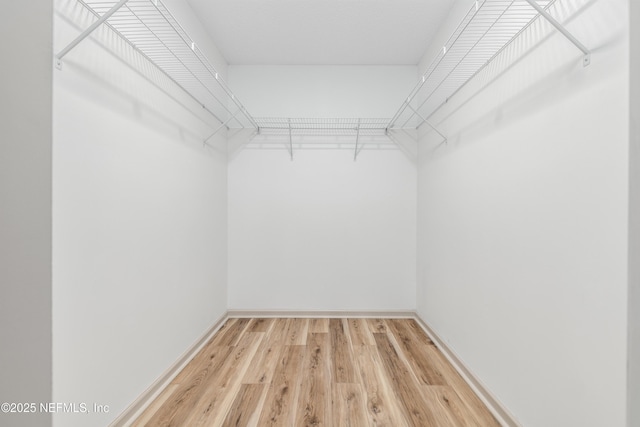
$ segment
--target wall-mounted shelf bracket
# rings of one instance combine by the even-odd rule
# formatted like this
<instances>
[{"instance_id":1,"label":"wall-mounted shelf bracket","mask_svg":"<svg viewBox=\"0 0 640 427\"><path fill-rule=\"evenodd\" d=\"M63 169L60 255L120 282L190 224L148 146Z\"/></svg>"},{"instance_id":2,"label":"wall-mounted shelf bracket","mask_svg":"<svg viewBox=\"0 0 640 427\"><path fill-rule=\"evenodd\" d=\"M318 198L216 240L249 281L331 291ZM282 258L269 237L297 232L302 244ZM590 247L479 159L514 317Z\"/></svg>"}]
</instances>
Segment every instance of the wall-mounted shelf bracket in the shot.
<instances>
[{"instance_id":1,"label":"wall-mounted shelf bracket","mask_svg":"<svg viewBox=\"0 0 640 427\"><path fill-rule=\"evenodd\" d=\"M583 61L583 66L587 66L590 65L591 53L589 49L585 46L577 39L560 23L554 18L543 8L534 0L526 0L535 10L551 24L584 54Z\"/></svg>"},{"instance_id":2,"label":"wall-mounted shelf bracket","mask_svg":"<svg viewBox=\"0 0 640 427\"><path fill-rule=\"evenodd\" d=\"M444 142L447 143L447 137L443 134L425 118L415 109L408 103L407 104L408 108L410 109L420 118L421 122L416 128L417 129L423 124L421 123L425 123L439 135L443 138Z\"/></svg>"},{"instance_id":3,"label":"wall-mounted shelf bracket","mask_svg":"<svg viewBox=\"0 0 640 427\"><path fill-rule=\"evenodd\" d=\"M209 136L204 140L204 144L205 143L214 136L223 128L229 129L228 126L229 122L231 122L242 109L239 109L224 122Z\"/></svg>"},{"instance_id":4,"label":"wall-mounted shelf bracket","mask_svg":"<svg viewBox=\"0 0 640 427\"><path fill-rule=\"evenodd\" d=\"M104 23L124 5L129 0L122 0L117 3L110 9L106 12L96 21L85 30L62 50L55 56L55 62L56 68L61 69L62 65L62 58L67 55L67 54L101 25Z\"/></svg>"}]
</instances>

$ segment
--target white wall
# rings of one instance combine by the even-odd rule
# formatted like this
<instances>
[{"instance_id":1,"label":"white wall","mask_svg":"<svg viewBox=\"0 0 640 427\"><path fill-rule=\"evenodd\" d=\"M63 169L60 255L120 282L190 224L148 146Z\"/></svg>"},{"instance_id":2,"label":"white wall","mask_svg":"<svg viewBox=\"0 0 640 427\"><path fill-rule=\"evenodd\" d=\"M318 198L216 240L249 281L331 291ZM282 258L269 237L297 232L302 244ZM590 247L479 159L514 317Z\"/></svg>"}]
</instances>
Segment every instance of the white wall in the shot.
<instances>
[{"instance_id":1,"label":"white wall","mask_svg":"<svg viewBox=\"0 0 640 427\"><path fill-rule=\"evenodd\" d=\"M111 411L105 414L55 414L54 424L60 426L106 425L120 414L226 311L226 238L226 139L211 141L212 147L204 147L202 141L218 124L181 91L159 77L143 78L138 72L153 74L150 67L131 68L127 63L136 63L135 54L106 32L100 32L98 41L130 58L124 63L94 40L86 40L66 57L62 70L54 72L53 231L53 401L108 405ZM225 65L183 1L173 0L166 3L222 72L226 72ZM59 1L55 26L56 51L79 32L68 21L83 21L75 2Z\"/></svg>"},{"instance_id":2,"label":"white wall","mask_svg":"<svg viewBox=\"0 0 640 427\"><path fill-rule=\"evenodd\" d=\"M413 309L415 305L415 166L399 151L364 151L355 163L351 151L319 150L302 150L296 153L294 161L290 161L287 152L282 150L246 150L229 164L229 307L233 309L294 310L374 310Z\"/></svg>"},{"instance_id":3,"label":"white wall","mask_svg":"<svg viewBox=\"0 0 640 427\"><path fill-rule=\"evenodd\" d=\"M2 62L0 85L0 290L0 402L49 402L51 398L51 73L52 7L50 2L39 2L37 7L31 2L5 2L0 19L0 55ZM51 416L45 413L27 414L0 414L0 425L39 427L51 425Z\"/></svg>"},{"instance_id":4,"label":"white wall","mask_svg":"<svg viewBox=\"0 0 640 427\"><path fill-rule=\"evenodd\" d=\"M416 173L415 164L400 150L363 150L355 163L353 150L295 149L293 162L286 150L246 149L231 159L229 166L229 308L236 309L292 310L376 310L413 309L415 305ZM255 116L312 117L390 117L416 78L416 67L270 67L234 66L230 69L230 84Z\"/></svg>"},{"instance_id":5,"label":"white wall","mask_svg":"<svg viewBox=\"0 0 640 427\"><path fill-rule=\"evenodd\" d=\"M416 82L417 66L253 66L231 65L229 69L229 84L245 105L250 113L257 117L347 117L390 118L399 106L403 98Z\"/></svg>"},{"instance_id":6,"label":"white wall","mask_svg":"<svg viewBox=\"0 0 640 427\"><path fill-rule=\"evenodd\" d=\"M519 40L431 119L450 137L446 146L430 132L424 136L419 147L418 200L418 312L524 426L625 426L628 175L628 1L605 1L564 1L562 10L552 12L563 19L578 6L585 5L567 27L593 51L592 65L583 69L579 51L556 33L538 45L549 25L533 25ZM459 14L443 27L442 40L460 18ZM442 47L440 40L431 51Z\"/></svg>"},{"instance_id":7,"label":"white wall","mask_svg":"<svg viewBox=\"0 0 640 427\"><path fill-rule=\"evenodd\" d=\"M629 337L628 362L629 366L627 403L628 409L628 417L627 426L632 427L640 425L640 406L636 403L640 401L640 81L638 77L640 73L640 4L636 2L629 2L631 19L630 24L630 77L630 157L629 222L629 272L628 319Z\"/></svg>"}]
</instances>

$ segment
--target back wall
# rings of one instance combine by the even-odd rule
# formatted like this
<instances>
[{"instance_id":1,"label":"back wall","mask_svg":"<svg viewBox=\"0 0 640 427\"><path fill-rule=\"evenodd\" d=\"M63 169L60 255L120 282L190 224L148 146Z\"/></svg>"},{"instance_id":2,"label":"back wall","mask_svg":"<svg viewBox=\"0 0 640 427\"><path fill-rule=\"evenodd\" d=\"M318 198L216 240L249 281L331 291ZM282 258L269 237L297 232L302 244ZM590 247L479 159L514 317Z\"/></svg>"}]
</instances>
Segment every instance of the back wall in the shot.
<instances>
[{"instance_id":1,"label":"back wall","mask_svg":"<svg viewBox=\"0 0 640 427\"><path fill-rule=\"evenodd\" d=\"M390 310L415 309L416 212L416 161L387 142L384 149L376 149L372 144L361 151L355 163L353 150L300 149L294 142L294 158L292 162L284 144L278 149L261 148L255 144L231 156L228 170L229 266L229 309L296 310ZM310 117L390 117L416 80L416 67L230 66L229 71L230 84L252 114L259 116Z\"/></svg>"}]
</instances>

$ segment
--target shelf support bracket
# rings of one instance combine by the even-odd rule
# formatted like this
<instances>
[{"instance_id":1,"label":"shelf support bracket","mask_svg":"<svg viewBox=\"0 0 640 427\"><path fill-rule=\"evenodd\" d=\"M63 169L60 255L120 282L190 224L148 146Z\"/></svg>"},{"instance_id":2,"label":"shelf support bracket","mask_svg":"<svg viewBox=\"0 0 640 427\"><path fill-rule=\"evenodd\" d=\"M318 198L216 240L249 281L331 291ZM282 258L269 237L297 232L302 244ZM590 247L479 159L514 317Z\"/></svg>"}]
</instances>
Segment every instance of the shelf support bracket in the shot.
<instances>
[{"instance_id":1,"label":"shelf support bracket","mask_svg":"<svg viewBox=\"0 0 640 427\"><path fill-rule=\"evenodd\" d=\"M359 151L358 148L359 137L360 131L360 119L358 119L358 121L356 129L356 139L355 143L354 160L355 161L357 160L357 156Z\"/></svg>"},{"instance_id":2,"label":"shelf support bracket","mask_svg":"<svg viewBox=\"0 0 640 427\"><path fill-rule=\"evenodd\" d=\"M577 39L560 23L554 18L543 8L537 4L536 0L526 0L533 8L551 24L561 33L584 54L583 61L583 66L587 66L590 65L591 53L589 49L585 46Z\"/></svg>"},{"instance_id":3,"label":"shelf support bracket","mask_svg":"<svg viewBox=\"0 0 640 427\"><path fill-rule=\"evenodd\" d=\"M212 138L214 136L223 128L228 128L227 126L229 122L235 118L235 116L243 109L238 109L237 111L224 122L209 136L204 140L205 145L206 144L208 140Z\"/></svg>"},{"instance_id":4,"label":"shelf support bracket","mask_svg":"<svg viewBox=\"0 0 640 427\"><path fill-rule=\"evenodd\" d=\"M290 151L289 149L290 157L291 161L293 161L293 156L292 137L291 120L289 117L288 122L289 141L289 145Z\"/></svg>"},{"instance_id":5,"label":"shelf support bracket","mask_svg":"<svg viewBox=\"0 0 640 427\"><path fill-rule=\"evenodd\" d=\"M444 142L447 143L447 137L443 134L425 118L415 109L409 104L407 104L410 109L422 120L422 123L425 123L439 135L443 138ZM419 128L419 124L415 129Z\"/></svg>"},{"instance_id":6,"label":"shelf support bracket","mask_svg":"<svg viewBox=\"0 0 640 427\"><path fill-rule=\"evenodd\" d=\"M121 0L105 13L96 21L91 25L70 43L61 51L55 56L56 67L61 70L62 62L62 58L66 55L75 47L93 32L97 28L101 25L122 7L129 0Z\"/></svg>"}]
</instances>

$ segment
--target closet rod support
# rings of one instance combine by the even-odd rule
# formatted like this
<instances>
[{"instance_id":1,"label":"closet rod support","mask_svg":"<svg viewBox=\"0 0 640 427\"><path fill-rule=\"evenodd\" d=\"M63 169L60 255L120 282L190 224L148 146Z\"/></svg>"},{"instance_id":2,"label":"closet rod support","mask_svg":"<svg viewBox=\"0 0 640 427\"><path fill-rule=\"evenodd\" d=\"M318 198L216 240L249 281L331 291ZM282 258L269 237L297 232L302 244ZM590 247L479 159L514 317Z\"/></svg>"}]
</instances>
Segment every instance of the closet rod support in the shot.
<instances>
[{"instance_id":1,"label":"closet rod support","mask_svg":"<svg viewBox=\"0 0 640 427\"><path fill-rule=\"evenodd\" d=\"M537 4L536 0L526 0L533 8L551 24L561 33L584 54L583 61L583 66L587 66L590 65L591 53L589 49L585 46L577 39L560 23L554 18L543 8Z\"/></svg>"},{"instance_id":2,"label":"closet rod support","mask_svg":"<svg viewBox=\"0 0 640 427\"><path fill-rule=\"evenodd\" d=\"M447 137L443 134L425 118L415 109L409 104L407 104L410 109L422 120L422 123L425 123L439 135L443 138L444 142L447 143ZM419 125L415 128L418 129L420 125Z\"/></svg>"},{"instance_id":3,"label":"closet rod support","mask_svg":"<svg viewBox=\"0 0 640 427\"><path fill-rule=\"evenodd\" d=\"M129 0L121 0L116 4L108 11L104 14L77 37L68 45L61 51L57 54L55 58L56 62L56 66L59 70L62 65L62 58L87 37L97 28L101 25L107 20L123 6Z\"/></svg>"}]
</instances>

